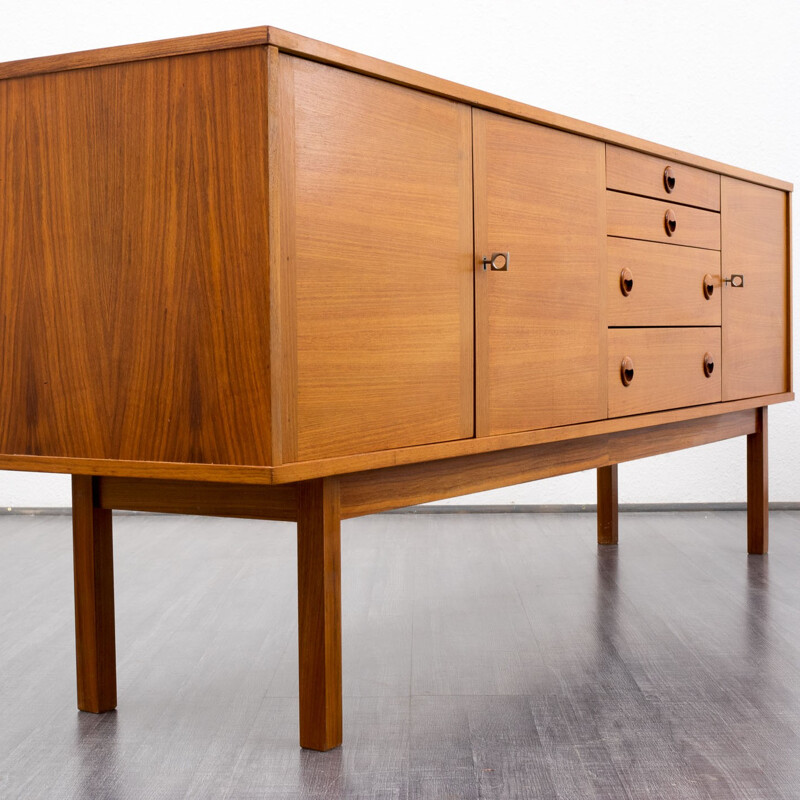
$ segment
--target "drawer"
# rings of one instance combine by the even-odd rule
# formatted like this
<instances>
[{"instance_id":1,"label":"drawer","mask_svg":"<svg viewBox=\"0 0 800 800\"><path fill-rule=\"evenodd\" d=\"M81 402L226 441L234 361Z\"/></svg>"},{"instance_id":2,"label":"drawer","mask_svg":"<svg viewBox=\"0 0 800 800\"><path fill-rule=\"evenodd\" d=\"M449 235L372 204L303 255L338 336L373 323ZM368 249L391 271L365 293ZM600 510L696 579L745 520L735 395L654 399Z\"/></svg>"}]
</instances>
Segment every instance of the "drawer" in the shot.
<instances>
[{"instance_id":1,"label":"drawer","mask_svg":"<svg viewBox=\"0 0 800 800\"><path fill-rule=\"evenodd\" d=\"M720 217L718 213L607 190L607 234L614 236L720 250Z\"/></svg>"},{"instance_id":2,"label":"drawer","mask_svg":"<svg viewBox=\"0 0 800 800\"><path fill-rule=\"evenodd\" d=\"M720 328L644 328L640 329L612 329L608 331L608 408L610 417L614 417L693 405L717 402L721 401L721 332ZM706 353L713 361L713 369L708 376L705 364ZM629 370L623 372L623 361Z\"/></svg>"},{"instance_id":3,"label":"drawer","mask_svg":"<svg viewBox=\"0 0 800 800\"><path fill-rule=\"evenodd\" d=\"M715 173L673 162L616 146L606 145L606 170L607 188L716 211L720 211L720 176Z\"/></svg>"},{"instance_id":4,"label":"drawer","mask_svg":"<svg viewBox=\"0 0 800 800\"><path fill-rule=\"evenodd\" d=\"M718 251L684 247L672 247L659 243L609 237L607 278L608 290L608 326L662 326L721 325L720 255Z\"/></svg>"}]
</instances>

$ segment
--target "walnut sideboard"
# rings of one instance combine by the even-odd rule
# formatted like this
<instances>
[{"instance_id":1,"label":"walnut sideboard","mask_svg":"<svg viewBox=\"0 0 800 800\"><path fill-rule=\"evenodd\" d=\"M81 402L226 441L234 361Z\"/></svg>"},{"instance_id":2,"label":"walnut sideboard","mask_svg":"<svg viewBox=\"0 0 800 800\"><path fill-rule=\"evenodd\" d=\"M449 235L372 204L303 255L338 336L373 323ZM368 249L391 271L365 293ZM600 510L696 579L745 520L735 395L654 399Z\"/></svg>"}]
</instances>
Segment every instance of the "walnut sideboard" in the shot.
<instances>
[{"instance_id":1,"label":"walnut sideboard","mask_svg":"<svg viewBox=\"0 0 800 800\"><path fill-rule=\"evenodd\" d=\"M0 64L0 304L0 468L72 473L78 707L96 713L116 708L111 508L297 521L298 531L300 744L323 751L341 744L340 519L589 468L598 470L598 541L617 542L617 466L620 462L738 436L747 436L748 552L767 550L767 405L791 399L789 184L451 83L272 28L258 28Z\"/></svg>"}]
</instances>

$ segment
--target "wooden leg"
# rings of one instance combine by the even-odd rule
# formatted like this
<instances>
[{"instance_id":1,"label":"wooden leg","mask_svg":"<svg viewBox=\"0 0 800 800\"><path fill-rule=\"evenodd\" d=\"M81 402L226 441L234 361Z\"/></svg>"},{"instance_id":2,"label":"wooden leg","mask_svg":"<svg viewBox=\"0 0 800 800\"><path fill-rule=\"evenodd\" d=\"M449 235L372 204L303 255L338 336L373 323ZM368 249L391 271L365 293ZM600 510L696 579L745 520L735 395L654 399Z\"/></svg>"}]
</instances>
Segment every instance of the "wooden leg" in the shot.
<instances>
[{"instance_id":1,"label":"wooden leg","mask_svg":"<svg viewBox=\"0 0 800 800\"><path fill-rule=\"evenodd\" d=\"M768 444L767 407L757 409L757 432L747 435L747 524L748 554L766 554L768 550Z\"/></svg>"},{"instance_id":2,"label":"wooden leg","mask_svg":"<svg viewBox=\"0 0 800 800\"><path fill-rule=\"evenodd\" d=\"M74 577L78 708L83 711L98 713L113 710L117 705L116 684L112 526L111 511L96 507L95 480L90 476L72 476Z\"/></svg>"},{"instance_id":3,"label":"wooden leg","mask_svg":"<svg viewBox=\"0 0 800 800\"><path fill-rule=\"evenodd\" d=\"M618 543L618 503L617 464L597 468L597 526L598 544L605 545L614 545Z\"/></svg>"},{"instance_id":4,"label":"wooden leg","mask_svg":"<svg viewBox=\"0 0 800 800\"><path fill-rule=\"evenodd\" d=\"M301 483L299 489L298 532L299 684L300 714L300 743L302 747L322 751L329 750L340 745L342 741L341 597L340 590L340 525L339 486L337 478L323 478Z\"/></svg>"}]
</instances>

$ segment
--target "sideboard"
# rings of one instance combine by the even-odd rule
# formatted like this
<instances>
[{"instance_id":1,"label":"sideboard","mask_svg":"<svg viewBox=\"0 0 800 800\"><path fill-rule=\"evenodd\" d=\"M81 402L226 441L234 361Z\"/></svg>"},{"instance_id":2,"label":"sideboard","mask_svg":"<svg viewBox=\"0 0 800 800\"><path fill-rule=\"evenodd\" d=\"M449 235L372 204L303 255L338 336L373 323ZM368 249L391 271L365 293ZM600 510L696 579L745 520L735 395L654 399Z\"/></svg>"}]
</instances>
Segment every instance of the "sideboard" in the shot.
<instances>
[{"instance_id":1,"label":"sideboard","mask_svg":"<svg viewBox=\"0 0 800 800\"><path fill-rule=\"evenodd\" d=\"M296 521L298 533L300 744L323 751L341 744L340 519L596 467L599 543L617 543L617 463L738 436L747 436L748 552L767 552L767 406L791 399L790 184L438 79L273 28L258 28L0 64L0 243L3 277L0 287L0 468L72 474L78 708L101 713L117 707L111 509L123 509Z\"/></svg>"}]
</instances>

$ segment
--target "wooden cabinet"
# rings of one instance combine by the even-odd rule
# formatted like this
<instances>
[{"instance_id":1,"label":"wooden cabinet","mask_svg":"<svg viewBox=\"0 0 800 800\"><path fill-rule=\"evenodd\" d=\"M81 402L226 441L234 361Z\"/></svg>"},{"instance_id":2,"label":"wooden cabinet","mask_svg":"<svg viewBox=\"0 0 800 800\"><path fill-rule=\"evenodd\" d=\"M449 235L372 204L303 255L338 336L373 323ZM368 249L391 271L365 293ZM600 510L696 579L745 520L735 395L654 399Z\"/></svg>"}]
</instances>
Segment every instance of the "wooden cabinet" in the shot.
<instances>
[{"instance_id":1,"label":"wooden cabinet","mask_svg":"<svg viewBox=\"0 0 800 800\"><path fill-rule=\"evenodd\" d=\"M278 66L282 121L278 168L282 174L280 285L284 292L283 365L287 379L280 389L286 406L281 454L284 461L304 460L458 439L473 436L473 297L471 123L469 106L375 79L290 56L281 56Z\"/></svg>"},{"instance_id":2,"label":"wooden cabinet","mask_svg":"<svg viewBox=\"0 0 800 800\"><path fill-rule=\"evenodd\" d=\"M630 149L609 145L606 149L606 175L608 188L620 192L663 200L678 204L715 211L720 211L720 188L719 175L708 170L695 168L671 159L649 155Z\"/></svg>"},{"instance_id":3,"label":"wooden cabinet","mask_svg":"<svg viewBox=\"0 0 800 800\"><path fill-rule=\"evenodd\" d=\"M254 32L229 48L222 37L140 59L112 49L102 70L85 61L47 60L0 70L4 115L0 220L4 261L0 446L10 465L40 468L140 474L154 463L171 478L208 477L275 481L466 454L564 434L564 428L630 415L790 392L787 185L646 143L330 49L323 59L306 39L264 44ZM670 355L692 360L665 370L664 352L649 363L645 338L612 334L616 329L664 329L646 339L669 349L670 328L714 327L722 337L712 353L716 372L692 389L697 359L683 344ZM611 364L624 342L638 342L635 377L627 386ZM658 388L642 386L650 369L660 370ZM731 275L744 275L744 287L725 282Z\"/></svg>"},{"instance_id":4,"label":"wooden cabinet","mask_svg":"<svg viewBox=\"0 0 800 800\"><path fill-rule=\"evenodd\" d=\"M786 193L748 182L722 177L722 280L730 280L732 275L741 275L741 285L723 284L722 323L724 361L722 399L729 400L758 395L784 392L790 389L790 303L788 260L789 226L789 207Z\"/></svg>"},{"instance_id":5,"label":"wooden cabinet","mask_svg":"<svg viewBox=\"0 0 800 800\"><path fill-rule=\"evenodd\" d=\"M719 361L721 353L720 344L720 329L716 327L645 327L626 329L611 329L609 333L608 360L609 416L613 417L705 403L719 402L721 398Z\"/></svg>"},{"instance_id":6,"label":"wooden cabinet","mask_svg":"<svg viewBox=\"0 0 800 800\"><path fill-rule=\"evenodd\" d=\"M473 110L476 281L476 427L478 435L493 435L581 422L605 417L604 225L604 147L597 141L477 109ZM505 270L484 269L483 260L496 252L509 252L510 261Z\"/></svg>"},{"instance_id":7,"label":"wooden cabinet","mask_svg":"<svg viewBox=\"0 0 800 800\"><path fill-rule=\"evenodd\" d=\"M473 90L272 28L260 28L0 65L0 468L72 473L79 707L97 713L116 706L111 508L297 521L301 744L325 751L341 742L340 519L589 468L598 468L598 541L617 542L617 463L736 436L747 436L749 553L767 550L767 405L791 399L788 183Z\"/></svg>"},{"instance_id":8,"label":"wooden cabinet","mask_svg":"<svg viewBox=\"0 0 800 800\"><path fill-rule=\"evenodd\" d=\"M608 322L610 326L721 326L720 251L706 249L664 246L657 243L610 237L607 244L608 265L607 274L607 294Z\"/></svg>"},{"instance_id":9,"label":"wooden cabinet","mask_svg":"<svg viewBox=\"0 0 800 800\"><path fill-rule=\"evenodd\" d=\"M608 232L611 236L659 242L666 244L720 250L720 222L718 213L651 199L609 191L607 199L608 213Z\"/></svg>"}]
</instances>

